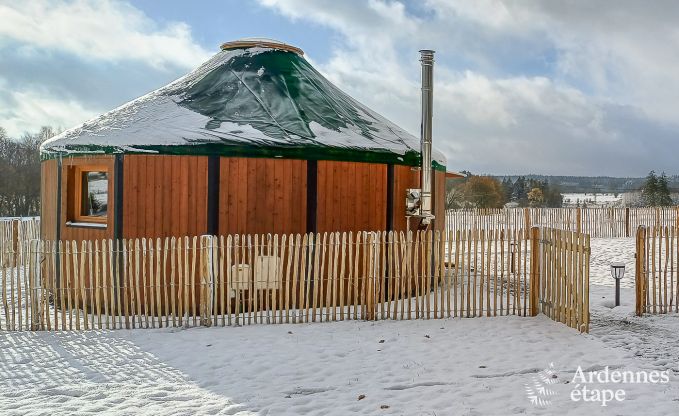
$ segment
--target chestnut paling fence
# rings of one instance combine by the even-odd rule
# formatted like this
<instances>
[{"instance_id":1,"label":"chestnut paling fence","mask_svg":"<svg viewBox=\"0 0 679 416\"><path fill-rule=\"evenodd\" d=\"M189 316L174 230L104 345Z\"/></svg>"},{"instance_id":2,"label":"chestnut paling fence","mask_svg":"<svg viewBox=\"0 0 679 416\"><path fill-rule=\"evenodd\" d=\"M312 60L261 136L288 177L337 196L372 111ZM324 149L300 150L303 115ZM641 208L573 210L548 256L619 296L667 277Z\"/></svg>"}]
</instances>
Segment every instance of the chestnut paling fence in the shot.
<instances>
[{"instance_id":1,"label":"chestnut paling fence","mask_svg":"<svg viewBox=\"0 0 679 416\"><path fill-rule=\"evenodd\" d=\"M534 226L541 227L547 227L589 234L592 238L606 238L633 237L638 226L679 226L679 207L627 208L623 207L617 208L612 208L513 208L491 209L452 210L446 211L446 226L449 231L473 229L529 229Z\"/></svg>"},{"instance_id":2,"label":"chestnut paling fence","mask_svg":"<svg viewBox=\"0 0 679 416\"><path fill-rule=\"evenodd\" d=\"M679 228L675 226L654 227L639 227L636 236L636 259L635 270L636 312L638 316L647 313L655 314L674 313L679 312Z\"/></svg>"},{"instance_id":3,"label":"chestnut paling fence","mask_svg":"<svg viewBox=\"0 0 679 416\"><path fill-rule=\"evenodd\" d=\"M445 232L372 232L289 235L239 235L125 240L69 241L55 242L36 239L22 243L18 249L12 245L0 246L2 296L0 304L0 328L4 330L70 330L293 323L362 319L427 319L452 317L533 316L542 311L553 319L587 332L589 316L585 293L588 288L588 238L578 233L535 228L528 230L488 230Z\"/></svg>"}]
</instances>

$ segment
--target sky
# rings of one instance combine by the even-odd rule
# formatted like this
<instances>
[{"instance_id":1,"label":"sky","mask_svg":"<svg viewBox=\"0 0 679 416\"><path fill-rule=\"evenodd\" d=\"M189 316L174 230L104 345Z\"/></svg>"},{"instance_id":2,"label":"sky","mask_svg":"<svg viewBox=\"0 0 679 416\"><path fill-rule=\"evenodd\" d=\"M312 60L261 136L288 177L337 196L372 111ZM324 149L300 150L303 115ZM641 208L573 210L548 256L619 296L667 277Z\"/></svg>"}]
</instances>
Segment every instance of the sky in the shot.
<instances>
[{"instance_id":1,"label":"sky","mask_svg":"<svg viewBox=\"0 0 679 416\"><path fill-rule=\"evenodd\" d=\"M12 137L36 131L44 124L67 129L160 87L190 71L219 50L220 43L245 37L271 37L302 48L307 59L326 77L355 98L419 137L420 116L419 49L436 49L433 144L448 156L448 170L468 170L478 174L522 174L642 176L652 169L679 175L676 157L679 151L679 2L658 0L647 2L628 0L571 1L505 0L342 0L203 0L199 1L161 0L0 0L0 125Z\"/></svg>"}]
</instances>

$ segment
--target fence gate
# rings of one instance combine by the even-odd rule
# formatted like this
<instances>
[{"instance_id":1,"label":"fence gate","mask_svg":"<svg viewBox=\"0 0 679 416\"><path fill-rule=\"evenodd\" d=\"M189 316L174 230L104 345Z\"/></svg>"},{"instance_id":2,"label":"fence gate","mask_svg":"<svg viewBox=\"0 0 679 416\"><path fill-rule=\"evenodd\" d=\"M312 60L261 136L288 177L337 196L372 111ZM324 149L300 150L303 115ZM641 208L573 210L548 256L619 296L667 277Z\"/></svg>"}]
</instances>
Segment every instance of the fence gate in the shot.
<instances>
[{"instance_id":1,"label":"fence gate","mask_svg":"<svg viewBox=\"0 0 679 416\"><path fill-rule=\"evenodd\" d=\"M586 234L549 228L533 228L534 246L539 245L539 260L532 265L533 276L540 276L535 284L539 285L536 291L539 297L539 304L540 311L555 321L563 323L582 332L589 332L590 315L589 310L589 273L590 251L590 236Z\"/></svg>"},{"instance_id":2,"label":"fence gate","mask_svg":"<svg viewBox=\"0 0 679 416\"><path fill-rule=\"evenodd\" d=\"M636 314L640 316L644 313L659 314L673 312L679 312L679 305L676 301L679 297L679 240L679 228L675 226L653 226L649 227L641 226L637 229L636 242L635 286L636 298Z\"/></svg>"}]
</instances>

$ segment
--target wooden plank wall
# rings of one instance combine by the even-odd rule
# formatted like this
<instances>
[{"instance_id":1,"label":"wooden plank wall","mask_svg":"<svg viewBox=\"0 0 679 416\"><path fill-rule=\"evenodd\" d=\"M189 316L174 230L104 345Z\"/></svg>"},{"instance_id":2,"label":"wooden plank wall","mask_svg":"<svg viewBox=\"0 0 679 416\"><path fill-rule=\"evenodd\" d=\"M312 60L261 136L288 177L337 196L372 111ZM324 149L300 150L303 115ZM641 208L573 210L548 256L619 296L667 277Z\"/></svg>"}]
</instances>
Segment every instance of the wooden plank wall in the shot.
<instances>
[{"instance_id":1,"label":"wooden plank wall","mask_svg":"<svg viewBox=\"0 0 679 416\"><path fill-rule=\"evenodd\" d=\"M57 160L46 160L41 163L41 238L47 240L52 240L56 238L56 225L57 189L57 169L58 167Z\"/></svg>"},{"instance_id":2,"label":"wooden plank wall","mask_svg":"<svg viewBox=\"0 0 679 416\"><path fill-rule=\"evenodd\" d=\"M199 156L141 155L124 155L123 238L185 236L203 235L207 230L207 157ZM304 233L306 229L306 160L232 158L222 157L220 161L219 234L252 233ZM382 164L328 161L318 161L318 232L337 231L386 230L386 218L387 166ZM62 239L75 240L113 238L113 168L114 158L110 156L72 158L64 161L62 207ZM69 190L75 188L67 169L78 164L104 164L109 166L109 220L106 230L67 226ZM394 230L406 231L405 208L405 189L419 186L419 172L410 167L396 165L394 169ZM51 160L42 163L43 230L45 238L54 238L56 225L49 214L56 211L56 206L49 202L56 199L56 181L57 161ZM445 188L444 173L436 171L436 186L440 196ZM438 197L436 204L436 214L443 213L444 200Z\"/></svg>"},{"instance_id":3,"label":"wooden plank wall","mask_svg":"<svg viewBox=\"0 0 679 416\"><path fill-rule=\"evenodd\" d=\"M123 183L124 192L123 207L123 237L128 238L185 236L195 236L204 234L207 230L207 172L208 158L204 156L134 155L125 155L123 164L124 168Z\"/></svg>"},{"instance_id":4,"label":"wooden plank wall","mask_svg":"<svg viewBox=\"0 0 679 416\"><path fill-rule=\"evenodd\" d=\"M318 161L318 197L317 232L377 230L386 230L386 217L387 165L381 164L329 161Z\"/></svg>"},{"instance_id":5,"label":"wooden plank wall","mask_svg":"<svg viewBox=\"0 0 679 416\"><path fill-rule=\"evenodd\" d=\"M78 241L111 238L113 237L114 200L114 186L113 182L114 160L114 156L97 156L93 157L82 157L63 159L62 164L61 220L61 240L74 240ZM103 165L108 167L108 207L106 228L87 228L78 226L74 226L66 224L72 219L69 216L75 208L72 204L75 198L69 197L75 190L75 175L71 173L74 167L80 165ZM56 188L56 169L54 169L54 178L53 182Z\"/></svg>"},{"instance_id":6,"label":"wooden plank wall","mask_svg":"<svg viewBox=\"0 0 679 416\"><path fill-rule=\"evenodd\" d=\"M219 228L219 234L255 233L260 234L275 233L279 234L290 233L304 233L306 229L306 160L234 158L222 157L220 163Z\"/></svg>"}]
</instances>

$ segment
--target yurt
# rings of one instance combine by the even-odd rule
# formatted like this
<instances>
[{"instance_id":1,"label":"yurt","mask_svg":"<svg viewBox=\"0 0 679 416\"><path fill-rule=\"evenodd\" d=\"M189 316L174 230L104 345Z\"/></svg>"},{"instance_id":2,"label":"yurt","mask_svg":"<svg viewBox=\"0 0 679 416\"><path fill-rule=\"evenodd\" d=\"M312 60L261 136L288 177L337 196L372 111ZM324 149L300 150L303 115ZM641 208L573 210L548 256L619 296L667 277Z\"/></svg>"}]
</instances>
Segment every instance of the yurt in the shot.
<instances>
[{"instance_id":1,"label":"yurt","mask_svg":"<svg viewBox=\"0 0 679 416\"><path fill-rule=\"evenodd\" d=\"M48 240L90 240L94 239L270 233L293 233L341 231L400 230L443 226L445 159L431 148L431 71L433 53L423 50L423 141L351 98L326 79L305 58L301 49L279 42L260 39L248 39L224 44L220 52L193 71L170 84L60 134L42 145L42 238Z\"/></svg>"}]
</instances>

